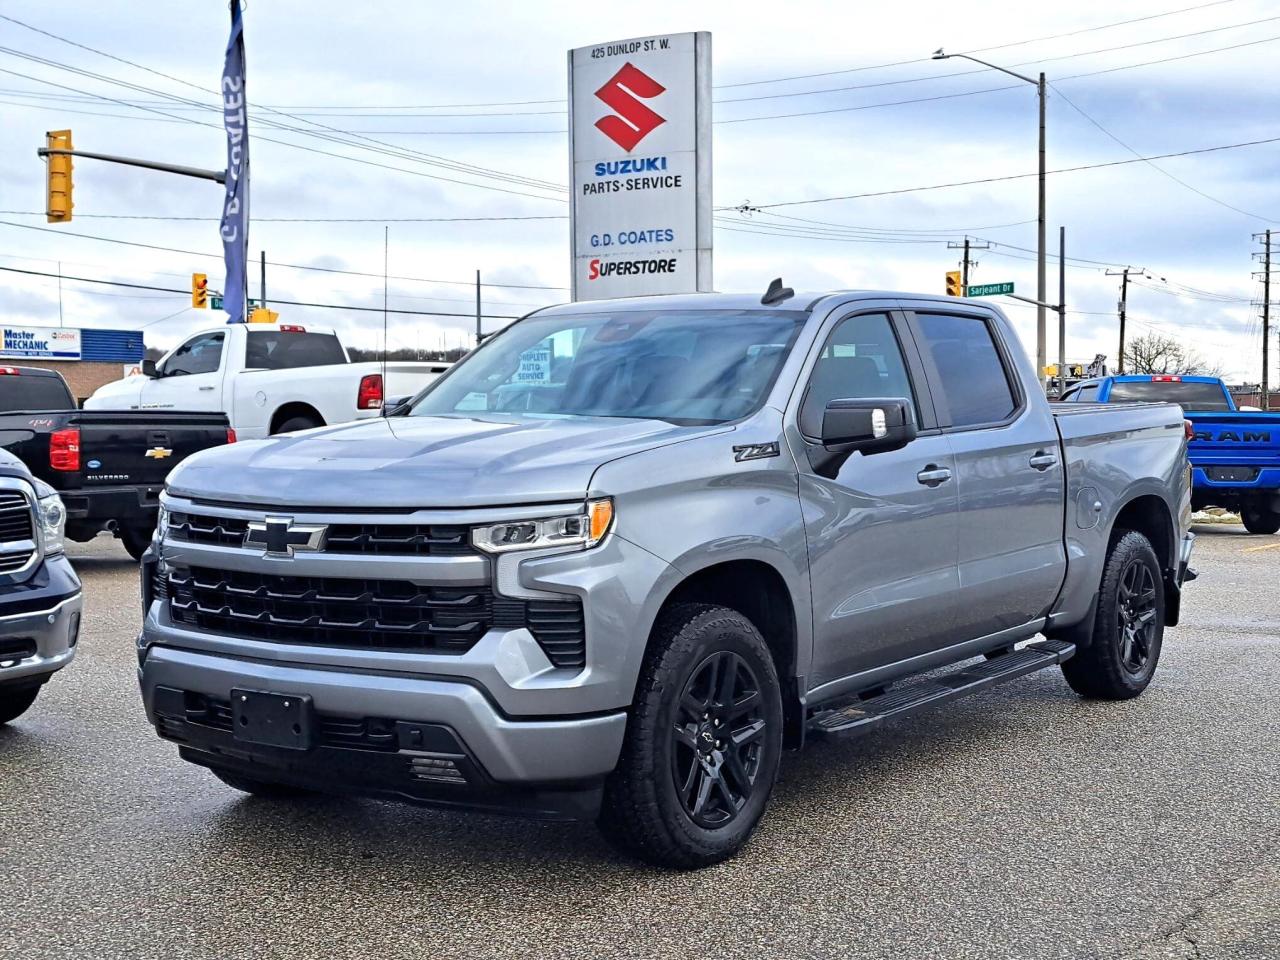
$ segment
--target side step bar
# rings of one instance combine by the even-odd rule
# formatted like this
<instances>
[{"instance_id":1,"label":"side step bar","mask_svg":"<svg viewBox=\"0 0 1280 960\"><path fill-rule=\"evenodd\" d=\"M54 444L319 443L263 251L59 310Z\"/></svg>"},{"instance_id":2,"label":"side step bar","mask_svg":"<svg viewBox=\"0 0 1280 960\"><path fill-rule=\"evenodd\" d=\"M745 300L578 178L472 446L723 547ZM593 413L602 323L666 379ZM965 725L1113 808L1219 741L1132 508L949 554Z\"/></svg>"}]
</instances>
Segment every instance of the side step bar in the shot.
<instances>
[{"instance_id":1,"label":"side step bar","mask_svg":"<svg viewBox=\"0 0 1280 960\"><path fill-rule=\"evenodd\" d=\"M1064 662L1077 652L1074 644L1060 640L1045 640L940 677L908 684L867 699L859 699L842 706L816 712L808 724L810 732L827 734L870 731L884 722L902 718L923 709L950 701Z\"/></svg>"}]
</instances>

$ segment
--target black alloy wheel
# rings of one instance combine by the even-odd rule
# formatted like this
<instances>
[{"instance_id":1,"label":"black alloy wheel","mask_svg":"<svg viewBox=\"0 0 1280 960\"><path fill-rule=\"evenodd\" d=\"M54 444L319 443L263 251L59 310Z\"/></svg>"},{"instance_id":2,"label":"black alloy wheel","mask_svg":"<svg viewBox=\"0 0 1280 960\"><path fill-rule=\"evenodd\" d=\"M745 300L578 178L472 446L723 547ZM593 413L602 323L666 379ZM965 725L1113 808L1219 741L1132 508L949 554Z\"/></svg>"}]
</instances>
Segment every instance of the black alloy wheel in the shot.
<instances>
[{"instance_id":1,"label":"black alloy wheel","mask_svg":"<svg viewBox=\"0 0 1280 960\"><path fill-rule=\"evenodd\" d=\"M766 723L758 678L744 659L735 652L722 650L705 659L692 673L681 694L672 735L671 767L677 792L684 809L694 823L706 829L717 829L735 818L751 798L760 768Z\"/></svg>"},{"instance_id":2,"label":"black alloy wheel","mask_svg":"<svg viewBox=\"0 0 1280 960\"><path fill-rule=\"evenodd\" d=\"M1124 568L1120 576L1116 609L1120 639L1120 665L1129 673L1139 677L1144 673L1151 655L1159 611L1157 609L1157 585L1150 566L1140 558L1133 558Z\"/></svg>"}]
</instances>

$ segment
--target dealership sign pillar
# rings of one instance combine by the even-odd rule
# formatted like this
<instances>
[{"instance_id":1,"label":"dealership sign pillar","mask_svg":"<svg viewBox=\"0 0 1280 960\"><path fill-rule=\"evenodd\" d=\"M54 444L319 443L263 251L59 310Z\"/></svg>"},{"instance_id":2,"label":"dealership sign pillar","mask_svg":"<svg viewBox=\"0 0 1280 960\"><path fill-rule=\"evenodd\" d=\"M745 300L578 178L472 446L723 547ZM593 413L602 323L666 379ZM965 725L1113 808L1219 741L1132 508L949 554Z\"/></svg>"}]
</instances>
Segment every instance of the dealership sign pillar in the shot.
<instances>
[{"instance_id":1,"label":"dealership sign pillar","mask_svg":"<svg viewBox=\"0 0 1280 960\"><path fill-rule=\"evenodd\" d=\"M568 52L569 80L571 180L572 298L576 300L712 290L711 114L711 39L708 31L649 37L583 47Z\"/></svg>"}]
</instances>

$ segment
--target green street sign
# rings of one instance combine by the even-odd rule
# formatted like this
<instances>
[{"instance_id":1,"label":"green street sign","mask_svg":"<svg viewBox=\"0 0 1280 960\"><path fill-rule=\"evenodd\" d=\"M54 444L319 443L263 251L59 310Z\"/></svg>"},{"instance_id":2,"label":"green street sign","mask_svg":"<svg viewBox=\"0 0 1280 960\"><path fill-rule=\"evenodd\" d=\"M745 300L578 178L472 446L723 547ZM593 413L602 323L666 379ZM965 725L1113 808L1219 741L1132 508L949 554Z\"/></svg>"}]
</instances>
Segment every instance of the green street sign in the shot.
<instances>
[{"instance_id":1,"label":"green street sign","mask_svg":"<svg viewBox=\"0 0 1280 960\"><path fill-rule=\"evenodd\" d=\"M224 303L224 295L214 294L209 297L211 310L222 310ZM251 309L262 306L261 301L250 298L248 302L248 308Z\"/></svg>"},{"instance_id":2,"label":"green street sign","mask_svg":"<svg viewBox=\"0 0 1280 960\"><path fill-rule=\"evenodd\" d=\"M971 285L966 288L965 295L968 297L977 297L1012 294L1014 291L1014 282L1004 282L1000 283L981 285Z\"/></svg>"}]
</instances>

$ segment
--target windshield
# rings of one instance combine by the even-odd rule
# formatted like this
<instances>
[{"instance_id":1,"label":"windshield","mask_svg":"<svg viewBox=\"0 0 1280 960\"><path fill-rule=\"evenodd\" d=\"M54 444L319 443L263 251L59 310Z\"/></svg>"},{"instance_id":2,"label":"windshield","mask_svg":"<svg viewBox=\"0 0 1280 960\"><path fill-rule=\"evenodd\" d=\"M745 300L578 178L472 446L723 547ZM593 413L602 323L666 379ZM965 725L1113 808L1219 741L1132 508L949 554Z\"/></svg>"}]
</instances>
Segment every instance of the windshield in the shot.
<instances>
[{"instance_id":1,"label":"windshield","mask_svg":"<svg viewBox=\"0 0 1280 960\"><path fill-rule=\"evenodd\" d=\"M807 313L802 311L750 310L701 310L697 311L636 311L574 315L536 316L518 322L471 354L421 396L409 414L415 416L464 415L482 412L539 417L583 416L658 419L680 424L713 424L742 418L760 407Z\"/></svg>"},{"instance_id":2,"label":"windshield","mask_svg":"<svg viewBox=\"0 0 1280 960\"><path fill-rule=\"evenodd\" d=\"M1224 391L1219 384L1211 383L1176 381L1142 381L1126 382L1114 382L1108 398L1112 401L1160 401L1177 403L1186 410L1209 411L1231 411Z\"/></svg>"}]
</instances>

